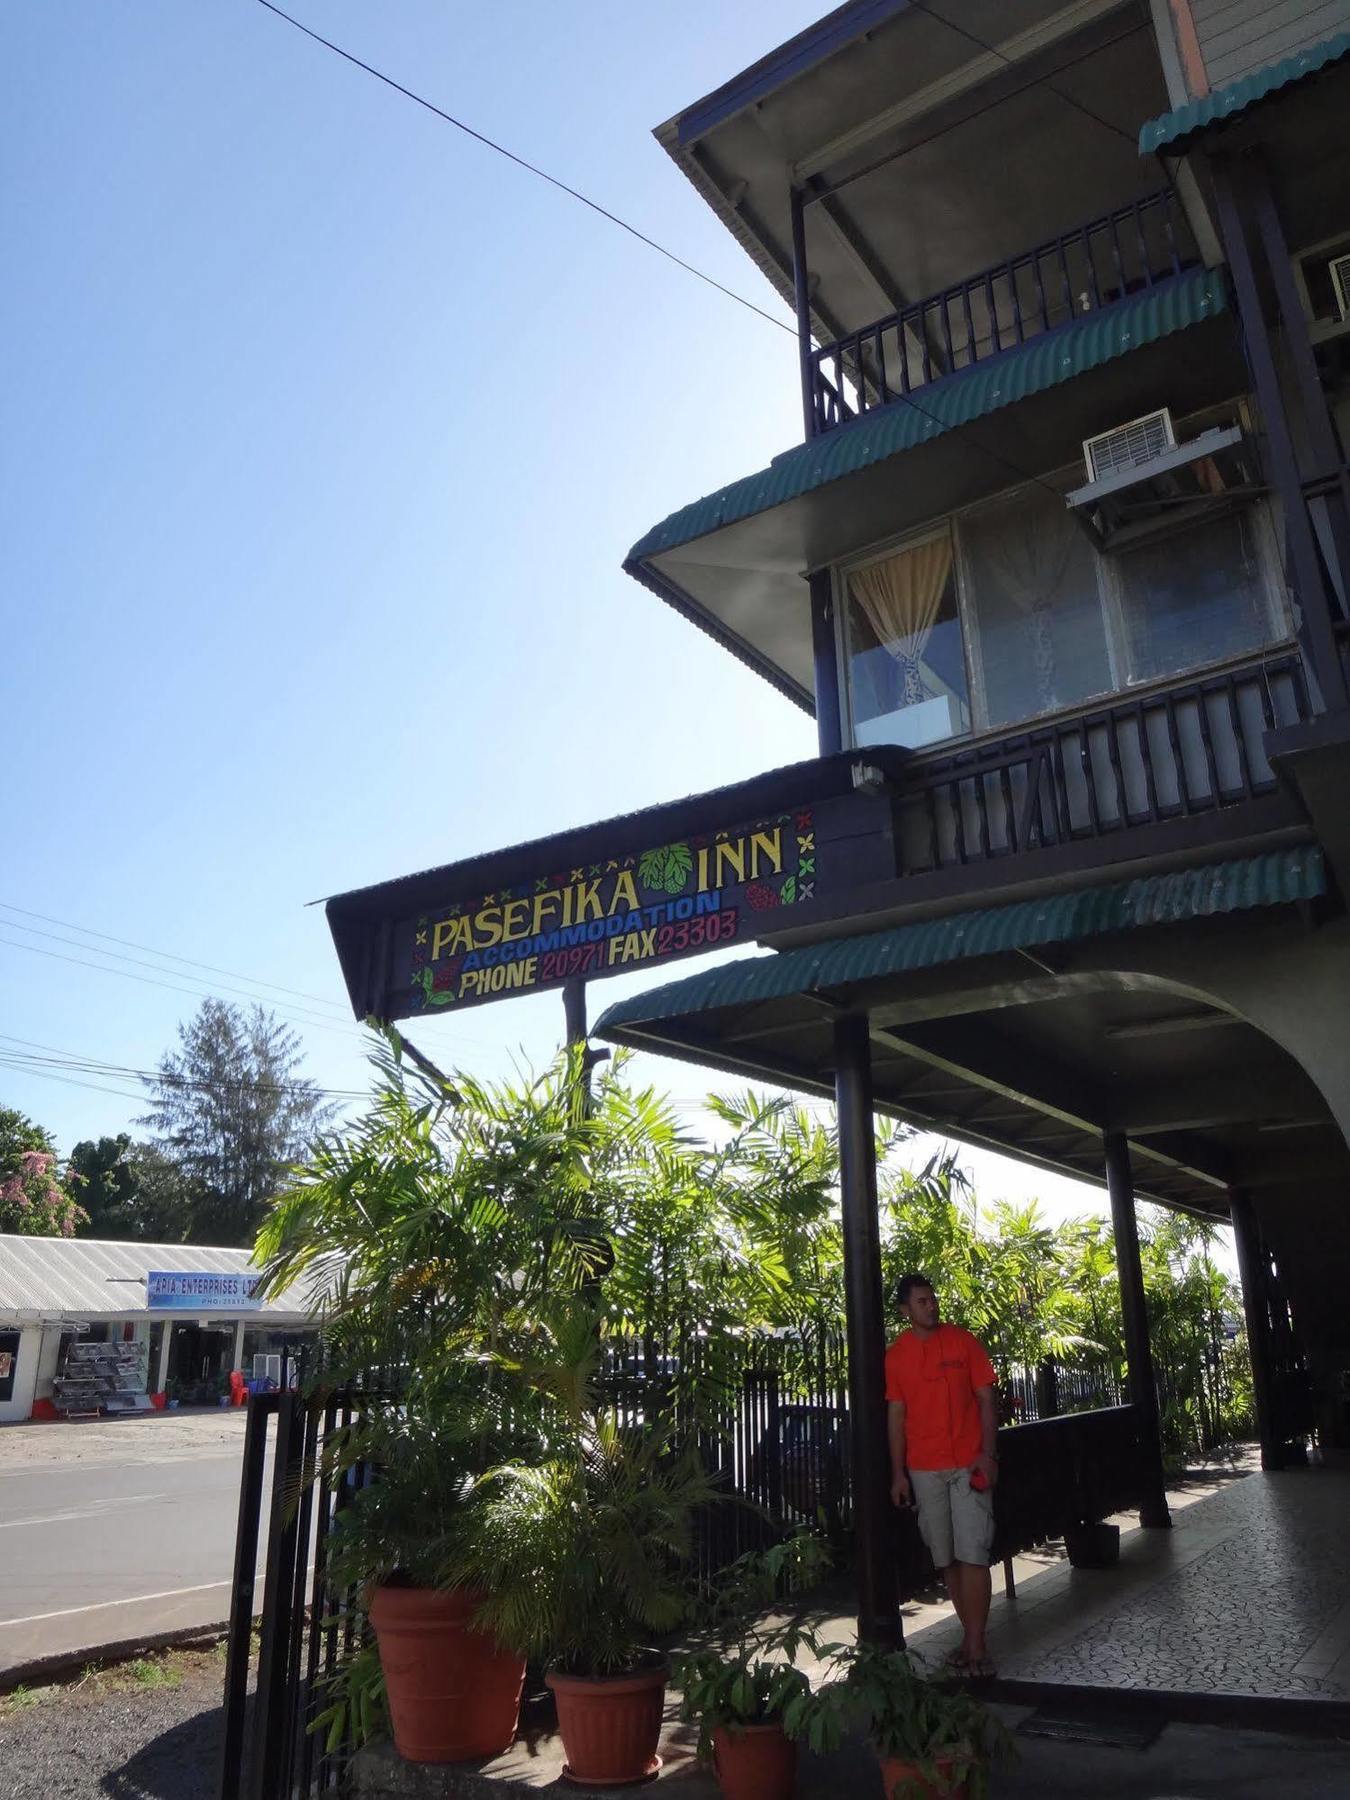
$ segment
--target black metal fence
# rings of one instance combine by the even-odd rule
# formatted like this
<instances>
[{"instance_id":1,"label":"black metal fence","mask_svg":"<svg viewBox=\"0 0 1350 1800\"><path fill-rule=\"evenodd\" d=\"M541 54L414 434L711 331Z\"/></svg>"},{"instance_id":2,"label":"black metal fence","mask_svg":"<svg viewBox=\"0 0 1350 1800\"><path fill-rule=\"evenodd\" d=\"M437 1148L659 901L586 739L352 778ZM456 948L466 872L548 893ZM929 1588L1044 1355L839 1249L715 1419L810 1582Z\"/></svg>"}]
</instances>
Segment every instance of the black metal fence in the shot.
<instances>
[{"instance_id":1,"label":"black metal fence","mask_svg":"<svg viewBox=\"0 0 1350 1800\"><path fill-rule=\"evenodd\" d=\"M312 1398L291 1391L251 1397L244 1449L225 1699L221 1800L306 1800L340 1790L351 1744L311 1728L330 1700L324 1682L361 1643L366 1627L356 1593L330 1591L325 1579L326 1547L363 1474L359 1469L334 1484L324 1473L322 1451L333 1433L352 1424L373 1395L357 1391ZM676 1427L688 1417L723 1497L698 1520L696 1573L707 1580L745 1551L778 1539L785 1530L815 1523L843 1548L852 1528L852 1468L843 1335L824 1329L787 1335L685 1340L672 1348L634 1339L610 1349L603 1374L603 1395L622 1423L638 1428L649 1420ZM1005 1412L1022 1421L1001 1430L997 1555L1008 1556L1061 1534L1066 1525L1129 1507L1137 1502L1139 1468L1132 1408L1101 1404L1105 1371L1015 1371L1004 1382ZM901 1592L915 1593L933 1581L933 1570L911 1525L900 1525ZM1038 1420L1037 1412L1048 1402L1092 1409ZM260 1614L255 1693L249 1694L255 1614ZM256 1606L255 1571L265 1528L262 1605Z\"/></svg>"},{"instance_id":2,"label":"black metal fence","mask_svg":"<svg viewBox=\"0 0 1350 1800\"><path fill-rule=\"evenodd\" d=\"M366 1397L348 1394L311 1399L293 1391L253 1396L248 1405L224 1698L224 1732L220 1800L302 1800L339 1790L351 1747L310 1729L326 1702L322 1683L356 1647L365 1622L354 1593L331 1593L324 1575L327 1539L354 1489L350 1479L333 1484L321 1472L321 1452L330 1433L351 1423ZM249 1694L255 1611L255 1572L263 1521L267 1531L255 1693Z\"/></svg>"}]
</instances>

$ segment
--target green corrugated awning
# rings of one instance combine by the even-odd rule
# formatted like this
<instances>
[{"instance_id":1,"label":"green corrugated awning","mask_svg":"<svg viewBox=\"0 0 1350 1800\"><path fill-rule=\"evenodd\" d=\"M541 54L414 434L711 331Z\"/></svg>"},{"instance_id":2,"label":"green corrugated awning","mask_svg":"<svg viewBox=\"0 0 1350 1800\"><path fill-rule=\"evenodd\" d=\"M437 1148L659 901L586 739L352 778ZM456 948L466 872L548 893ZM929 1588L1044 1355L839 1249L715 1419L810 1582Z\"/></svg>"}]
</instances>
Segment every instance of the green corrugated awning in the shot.
<instances>
[{"instance_id":1,"label":"green corrugated awning","mask_svg":"<svg viewBox=\"0 0 1350 1800\"><path fill-rule=\"evenodd\" d=\"M899 400L781 454L766 468L683 508L650 531L629 552L627 567L787 502L924 443L1224 311L1229 303L1223 271L1197 269L1150 288L923 388L912 401Z\"/></svg>"},{"instance_id":2,"label":"green corrugated awning","mask_svg":"<svg viewBox=\"0 0 1350 1800\"><path fill-rule=\"evenodd\" d=\"M1317 846L1303 846L1253 857L1060 894L996 908L977 910L732 963L645 992L608 1008L597 1024L594 1035L616 1041L640 1041L637 1026L802 994L833 991L885 977L1012 950L1027 949L1133 929L1313 899L1327 890L1323 854Z\"/></svg>"},{"instance_id":3,"label":"green corrugated awning","mask_svg":"<svg viewBox=\"0 0 1350 1800\"><path fill-rule=\"evenodd\" d=\"M1155 153L1165 148L1175 149L1198 133L1231 120L1257 103L1312 76L1350 55L1350 32L1342 32L1321 43L1277 61L1144 124L1139 135L1140 154Z\"/></svg>"}]
</instances>

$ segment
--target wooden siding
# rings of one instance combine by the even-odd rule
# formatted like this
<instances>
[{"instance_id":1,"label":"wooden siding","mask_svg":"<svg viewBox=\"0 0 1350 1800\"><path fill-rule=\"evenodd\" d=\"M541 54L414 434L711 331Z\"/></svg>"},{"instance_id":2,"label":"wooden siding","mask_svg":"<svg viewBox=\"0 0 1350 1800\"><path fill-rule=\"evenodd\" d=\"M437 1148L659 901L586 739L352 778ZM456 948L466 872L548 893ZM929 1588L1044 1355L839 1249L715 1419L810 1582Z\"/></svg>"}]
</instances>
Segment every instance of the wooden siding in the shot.
<instances>
[{"instance_id":1,"label":"wooden siding","mask_svg":"<svg viewBox=\"0 0 1350 1800\"><path fill-rule=\"evenodd\" d=\"M1247 0L1191 0L1191 12L1210 87L1218 88L1350 28L1350 0Z\"/></svg>"}]
</instances>

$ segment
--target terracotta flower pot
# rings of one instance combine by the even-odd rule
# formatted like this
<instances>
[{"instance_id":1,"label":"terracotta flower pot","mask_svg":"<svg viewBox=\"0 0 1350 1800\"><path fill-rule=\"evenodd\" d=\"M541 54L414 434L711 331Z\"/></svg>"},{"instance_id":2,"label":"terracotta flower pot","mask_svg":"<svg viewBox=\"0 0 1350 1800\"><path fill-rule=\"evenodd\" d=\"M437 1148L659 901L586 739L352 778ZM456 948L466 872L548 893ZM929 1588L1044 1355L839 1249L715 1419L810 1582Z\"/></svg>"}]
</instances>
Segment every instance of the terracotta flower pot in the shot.
<instances>
[{"instance_id":1,"label":"terracotta flower pot","mask_svg":"<svg viewBox=\"0 0 1350 1800\"><path fill-rule=\"evenodd\" d=\"M376 1634L397 1752L410 1762L441 1763L485 1758L502 1753L515 1737L525 1672L525 1660L511 1655L469 1623L480 1596L467 1592L391 1586L375 1588L368 1611Z\"/></svg>"},{"instance_id":2,"label":"terracotta flower pot","mask_svg":"<svg viewBox=\"0 0 1350 1800\"><path fill-rule=\"evenodd\" d=\"M658 1752L668 1668L665 1663L623 1676L579 1677L551 1671L545 1680L554 1693L565 1756L563 1778L578 1784L597 1786L620 1785L654 1778L662 1765Z\"/></svg>"},{"instance_id":3,"label":"terracotta flower pot","mask_svg":"<svg viewBox=\"0 0 1350 1800\"><path fill-rule=\"evenodd\" d=\"M779 1721L735 1727L719 1726L713 1730L714 1768L725 1800L789 1800L794 1791L798 1748L786 1735Z\"/></svg>"},{"instance_id":4,"label":"terracotta flower pot","mask_svg":"<svg viewBox=\"0 0 1350 1800\"><path fill-rule=\"evenodd\" d=\"M936 1758L937 1781L921 1776L916 1766L905 1758L879 1756L885 1800L965 1800L967 1786L964 1778L955 1774L952 1759Z\"/></svg>"}]
</instances>

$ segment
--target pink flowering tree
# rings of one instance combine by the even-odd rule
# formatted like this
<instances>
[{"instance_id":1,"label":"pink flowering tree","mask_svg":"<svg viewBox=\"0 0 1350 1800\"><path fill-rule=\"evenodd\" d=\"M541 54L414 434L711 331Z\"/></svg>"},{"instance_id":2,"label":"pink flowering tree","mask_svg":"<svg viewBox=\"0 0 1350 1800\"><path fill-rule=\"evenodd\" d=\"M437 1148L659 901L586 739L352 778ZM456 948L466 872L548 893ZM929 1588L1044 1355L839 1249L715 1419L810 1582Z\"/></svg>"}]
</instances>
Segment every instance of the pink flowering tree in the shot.
<instances>
[{"instance_id":1,"label":"pink flowering tree","mask_svg":"<svg viewBox=\"0 0 1350 1800\"><path fill-rule=\"evenodd\" d=\"M48 1134L18 1111L0 1108L0 1232L22 1235L72 1237L89 1215L75 1202L57 1177L54 1145Z\"/></svg>"}]
</instances>

